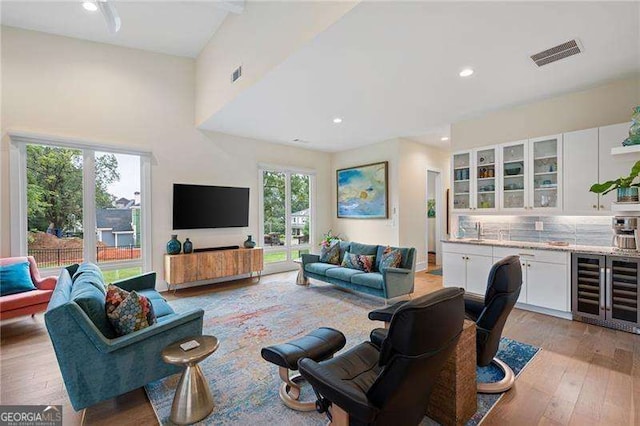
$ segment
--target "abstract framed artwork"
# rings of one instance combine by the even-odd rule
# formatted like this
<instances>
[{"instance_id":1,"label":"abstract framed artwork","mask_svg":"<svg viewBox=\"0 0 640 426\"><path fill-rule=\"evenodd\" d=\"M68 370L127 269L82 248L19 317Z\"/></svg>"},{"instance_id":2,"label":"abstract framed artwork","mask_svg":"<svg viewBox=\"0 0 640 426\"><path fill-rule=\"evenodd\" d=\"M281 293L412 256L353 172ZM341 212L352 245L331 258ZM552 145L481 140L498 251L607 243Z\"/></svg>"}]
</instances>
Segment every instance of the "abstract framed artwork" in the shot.
<instances>
[{"instance_id":1,"label":"abstract framed artwork","mask_svg":"<svg viewBox=\"0 0 640 426\"><path fill-rule=\"evenodd\" d=\"M365 219L388 219L388 162L378 162L380 163L369 164L336 170L337 194L337 218Z\"/></svg>"}]
</instances>

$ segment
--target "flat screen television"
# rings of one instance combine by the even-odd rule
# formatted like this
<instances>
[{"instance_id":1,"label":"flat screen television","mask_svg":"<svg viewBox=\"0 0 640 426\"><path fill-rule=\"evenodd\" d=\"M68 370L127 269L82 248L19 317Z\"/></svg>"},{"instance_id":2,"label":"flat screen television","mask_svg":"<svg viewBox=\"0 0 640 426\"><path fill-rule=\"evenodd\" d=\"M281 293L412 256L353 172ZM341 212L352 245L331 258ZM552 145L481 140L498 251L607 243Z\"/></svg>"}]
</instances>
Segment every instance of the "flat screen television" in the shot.
<instances>
[{"instance_id":1,"label":"flat screen television","mask_svg":"<svg viewBox=\"0 0 640 426\"><path fill-rule=\"evenodd\" d=\"M248 227L249 211L249 188L178 184L174 184L173 193L173 229L193 229L216 228Z\"/></svg>"}]
</instances>

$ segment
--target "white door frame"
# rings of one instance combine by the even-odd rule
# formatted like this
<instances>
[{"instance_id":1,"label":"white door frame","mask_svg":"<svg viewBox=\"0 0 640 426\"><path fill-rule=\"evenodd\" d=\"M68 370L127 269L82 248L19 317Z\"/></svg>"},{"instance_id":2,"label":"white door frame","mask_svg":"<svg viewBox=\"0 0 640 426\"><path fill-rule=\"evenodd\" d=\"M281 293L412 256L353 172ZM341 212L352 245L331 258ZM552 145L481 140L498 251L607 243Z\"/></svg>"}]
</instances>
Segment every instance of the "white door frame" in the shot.
<instances>
[{"instance_id":1,"label":"white door frame","mask_svg":"<svg viewBox=\"0 0 640 426\"><path fill-rule=\"evenodd\" d=\"M436 230L435 234L436 258L436 265L442 265L442 239L445 221L444 215L446 210L444 209L445 203L442 178L442 169L437 168L427 167L426 180L426 199L429 200L429 172L436 173L435 180L435 192L434 197L436 200ZM428 225L427 226L425 238L426 242L427 260L428 265L428 246L429 242ZM428 223L428 210L425 204L425 223Z\"/></svg>"}]
</instances>

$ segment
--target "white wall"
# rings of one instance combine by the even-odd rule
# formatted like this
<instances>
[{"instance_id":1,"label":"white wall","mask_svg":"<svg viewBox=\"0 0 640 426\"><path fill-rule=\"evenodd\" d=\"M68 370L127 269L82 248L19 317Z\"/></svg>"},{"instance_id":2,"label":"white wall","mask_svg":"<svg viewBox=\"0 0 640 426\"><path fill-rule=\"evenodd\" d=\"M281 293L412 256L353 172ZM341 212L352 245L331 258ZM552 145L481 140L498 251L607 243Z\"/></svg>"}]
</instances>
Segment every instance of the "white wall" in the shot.
<instances>
[{"instance_id":1,"label":"white wall","mask_svg":"<svg viewBox=\"0 0 640 426\"><path fill-rule=\"evenodd\" d=\"M7 130L21 130L57 136L65 136L151 151L153 155L152 178L152 221L153 269L162 274L165 245L171 235L171 191L173 182L242 186L250 187L251 199L249 227L213 230L180 231L179 238L191 237L195 247L241 244L247 234L258 235L258 162L317 169L317 204L322 207L330 202L329 189L331 166L329 154L216 133L200 132L194 126L195 92L195 60L187 59L17 29L2 27L2 133L0 173L1 227L0 256L8 256L10 252L10 214L8 147ZM331 226L330 210L318 208L317 228L318 235Z\"/></svg>"},{"instance_id":2,"label":"white wall","mask_svg":"<svg viewBox=\"0 0 640 426\"><path fill-rule=\"evenodd\" d=\"M427 183L427 169L441 171L443 188L447 188L449 184L449 153L405 139L399 139L400 153L400 174L399 179L400 183L399 226L399 245L405 247L415 247L419 270L426 266L427 258ZM442 189L442 199L437 201L445 206L444 197L445 191ZM444 215L440 215L440 219L444 221Z\"/></svg>"},{"instance_id":3,"label":"white wall","mask_svg":"<svg viewBox=\"0 0 640 426\"><path fill-rule=\"evenodd\" d=\"M640 74L599 85L589 89L485 114L480 117L451 124L451 145L453 151L489 145L597 127L629 121L634 107L640 104Z\"/></svg>"},{"instance_id":4,"label":"white wall","mask_svg":"<svg viewBox=\"0 0 640 426\"><path fill-rule=\"evenodd\" d=\"M397 246L399 242L397 215L399 200L399 142L396 138L384 142L350 150L340 152L332 154L332 175L331 210L333 214L333 231L340 234L348 240L371 244L385 244ZM337 219L336 184L336 170L356 166L380 162L389 161L389 180L388 184L389 196L389 219Z\"/></svg>"},{"instance_id":5,"label":"white wall","mask_svg":"<svg viewBox=\"0 0 640 426\"><path fill-rule=\"evenodd\" d=\"M244 89L254 84L273 68L314 37L323 31L355 6L357 1L294 2L262 1L247 1L243 14L229 14L210 42L206 45L197 60L196 123L199 125L217 112ZM230 79L232 72L242 64L242 77L232 84Z\"/></svg>"},{"instance_id":6,"label":"white wall","mask_svg":"<svg viewBox=\"0 0 640 426\"><path fill-rule=\"evenodd\" d=\"M427 231L426 184L427 169L442 171L443 193L448 184L449 168L449 157L448 153L419 143L404 139L393 139L384 142L352 150L332 154L333 184L332 192L333 220L333 230L344 235L348 240L372 244L386 244L405 247L415 247L417 251L417 263L424 268L427 258L426 235ZM336 212L335 170L348 167L378 162L389 161L389 188L390 216L388 220L374 219L337 219ZM442 199L442 206L446 205Z\"/></svg>"}]
</instances>

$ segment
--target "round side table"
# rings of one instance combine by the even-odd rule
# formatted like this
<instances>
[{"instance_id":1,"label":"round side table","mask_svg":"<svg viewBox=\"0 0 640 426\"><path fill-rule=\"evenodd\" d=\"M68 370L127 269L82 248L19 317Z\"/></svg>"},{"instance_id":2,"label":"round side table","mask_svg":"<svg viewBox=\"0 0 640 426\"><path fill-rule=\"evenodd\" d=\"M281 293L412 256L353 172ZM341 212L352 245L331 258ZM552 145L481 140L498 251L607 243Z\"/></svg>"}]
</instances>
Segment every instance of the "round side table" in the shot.
<instances>
[{"instance_id":1,"label":"round side table","mask_svg":"<svg viewBox=\"0 0 640 426\"><path fill-rule=\"evenodd\" d=\"M215 406L206 378L198 364L218 349L220 343L216 337L203 335L196 337L184 339L167 346L162 352L162 358L164 362L185 367L176 390L171 409L170 420L174 423L180 425L190 424L200 421L209 415ZM192 340L197 341L201 346L187 351L183 350L179 345Z\"/></svg>"}]
</instances>

